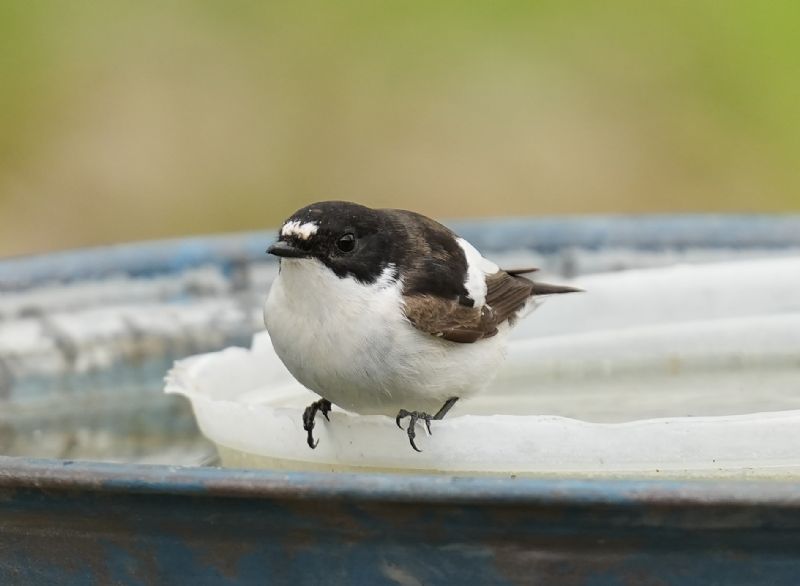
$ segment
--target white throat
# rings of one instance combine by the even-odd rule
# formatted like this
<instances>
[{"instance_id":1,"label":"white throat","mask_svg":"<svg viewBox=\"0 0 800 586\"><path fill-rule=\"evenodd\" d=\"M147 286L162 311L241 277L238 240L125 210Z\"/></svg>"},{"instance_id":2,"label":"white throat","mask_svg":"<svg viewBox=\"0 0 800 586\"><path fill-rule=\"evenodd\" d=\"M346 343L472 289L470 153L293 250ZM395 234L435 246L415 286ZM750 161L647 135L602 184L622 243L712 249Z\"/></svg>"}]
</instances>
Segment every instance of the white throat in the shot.
<instances>
[{"instance_id":1,"label":"white throat","mask_svg":"<svg viewBox=\"0 0 800 586\"><path fill-rule=\"evenodd\" d=\"M281 271L273 286L276 294L282 294L284 298L281 305L292 310L298 310L321 321L336 320L352 324L354 320L360 322L365 314L398 312L402 287L393 278L395 270L393 265L387 266L374 284L364 284L349 276L341 278L317 259L282 259Z\"/></svg>"}]
</instances>

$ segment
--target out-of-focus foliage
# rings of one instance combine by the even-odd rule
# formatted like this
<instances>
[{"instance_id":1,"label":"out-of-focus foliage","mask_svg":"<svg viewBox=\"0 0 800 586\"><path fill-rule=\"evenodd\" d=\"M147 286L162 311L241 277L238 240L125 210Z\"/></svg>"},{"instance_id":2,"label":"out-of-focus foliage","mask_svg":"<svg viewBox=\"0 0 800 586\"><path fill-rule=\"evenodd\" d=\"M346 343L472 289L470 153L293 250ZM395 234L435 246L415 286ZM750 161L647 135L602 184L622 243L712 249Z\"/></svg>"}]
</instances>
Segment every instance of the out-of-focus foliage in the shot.
<instances>
[{"instance_id":1,"label":"out-of-focus foliage","mask_svg":"<svg viewBox=\"0 0 800 586\"><path fill-rule=\"evenodd\" d=\"M0 5L0 254L172 235L273 227L296 207L317 199L346 198L373 205L406 207L439 217L487 215L659 211L769 211L797 209L800 199L800 3L784 0L762 3L750 1L465 2L241 2L181 1L159 3L4 0Z\"/></svg>"}]
</instances>

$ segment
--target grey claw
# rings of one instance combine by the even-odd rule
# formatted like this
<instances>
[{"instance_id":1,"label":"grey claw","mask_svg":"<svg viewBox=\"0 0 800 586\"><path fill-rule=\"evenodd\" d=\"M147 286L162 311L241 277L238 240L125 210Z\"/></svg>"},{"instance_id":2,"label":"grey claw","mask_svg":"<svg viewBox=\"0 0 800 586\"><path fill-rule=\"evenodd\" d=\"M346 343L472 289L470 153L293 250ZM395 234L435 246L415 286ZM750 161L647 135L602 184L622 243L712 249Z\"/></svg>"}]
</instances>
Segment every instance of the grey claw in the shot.
<instances>
[{"instance_id":1,"label":"grey claw","mask_svg":"<svg viewBox=\"0 0 800 586\"><path fill-rule=\"evenodd\" d=\"M409 416L411 413L404 409L401 409L398 413L397 417L396 418L396 424L398 428L402 430L403 429L400 422L402 418Z\"/></svg>"},{"instance_id":2,"label":"grey claw","mask_svg":"<svg viewBox=\"0 0 800 586\"><path fill-rule=\"evenodd\" d=\"M398 428L403 429L400 424L400 420L406 417L410 417L409 425L405 430L408 436L411 447L418 452L423 452L415 445L416 429L416 425L419 419L424 419L428 433L431 434L430 423L430 416L426 413L401 409L396 417L396 421Z\"/></svg>"},{"instance_id":3,"label":"grey claw","mask_svg":"<svg viewBox=\"0 0 800 586\"><path fill-rule=\"evenodd\" d=\"M313 403L306 408L303 414L303 426L307 433L307 443L311 449L315 449L320 441L318 439L315 443L313 436L313 430L315 423L316 412L321 411L326 420L330 421L328 414L332 407L329 401L322 399Z\"/></svg>"}]
</instances>

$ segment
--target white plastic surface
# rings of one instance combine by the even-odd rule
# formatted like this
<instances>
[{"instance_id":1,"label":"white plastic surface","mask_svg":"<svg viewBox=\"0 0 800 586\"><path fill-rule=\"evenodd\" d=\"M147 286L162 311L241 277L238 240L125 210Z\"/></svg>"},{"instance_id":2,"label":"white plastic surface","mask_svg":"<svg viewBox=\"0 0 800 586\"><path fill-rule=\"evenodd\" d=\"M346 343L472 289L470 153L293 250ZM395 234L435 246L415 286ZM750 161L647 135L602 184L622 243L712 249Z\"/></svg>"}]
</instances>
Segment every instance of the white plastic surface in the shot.
<instances>
[{"instance_id":1,"label":"white plastic surface","mask_svg":"<svg viewBox=\"0 0 800 586\"><path fill-rule=\"evenodd\" d=\"M317 397L296 383L277 358L266 333L257 335L252 349L231 348L178 362L169 377L166 391L183 394L191 400L201 431L218 445L225 464L292 469L420 471L448 473L715 476L800 477L800 257L631 271L587 277L576 283L588 292L549 300L525 321L514 336L505 367L490 390L478 398L458 403L445 420L434 422L431 438L420 428L417 438L422 454L411 450L406 436L390 417L353 415L334 407L330 423L319 417L315 432L320 441L316 451L308 448L301 422L302 409Z\"/></svg>"}]
</instances>

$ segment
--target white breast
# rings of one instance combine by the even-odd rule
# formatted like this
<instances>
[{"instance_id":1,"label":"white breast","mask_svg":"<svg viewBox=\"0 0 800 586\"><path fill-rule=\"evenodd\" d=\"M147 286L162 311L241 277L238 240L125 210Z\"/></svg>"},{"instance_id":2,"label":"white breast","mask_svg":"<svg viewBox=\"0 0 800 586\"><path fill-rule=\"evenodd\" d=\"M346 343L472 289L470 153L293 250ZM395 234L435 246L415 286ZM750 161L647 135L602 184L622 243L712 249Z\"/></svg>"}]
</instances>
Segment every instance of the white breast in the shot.
<instances>
[{"instance_id":1,"label":"white breast","mask_svg":"<svg viewBox=\"0 0 800 586\"><path fill-rule=\"evenodd\" d=\"M393 280L389 268L373 285L364 285L351 278L339 278L319 261L311 259L283 259L281 272L271 288L265 306L265 323L277 353L292 374L306 387L343 408L360 413L383 413L394 416L400 408L435 412L448 397L465 397L485 387L499 368L504 354L505 331L494 337L471 344L460 344L443 340L417 330L407 321L402 311L402 284Z\"/></svg>"}]
</instances>

